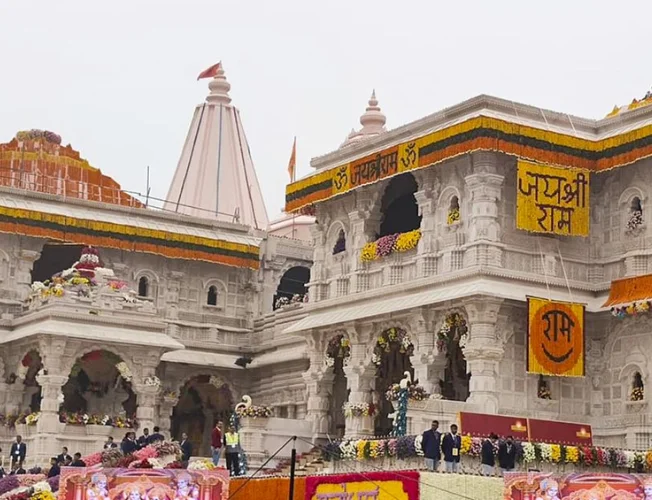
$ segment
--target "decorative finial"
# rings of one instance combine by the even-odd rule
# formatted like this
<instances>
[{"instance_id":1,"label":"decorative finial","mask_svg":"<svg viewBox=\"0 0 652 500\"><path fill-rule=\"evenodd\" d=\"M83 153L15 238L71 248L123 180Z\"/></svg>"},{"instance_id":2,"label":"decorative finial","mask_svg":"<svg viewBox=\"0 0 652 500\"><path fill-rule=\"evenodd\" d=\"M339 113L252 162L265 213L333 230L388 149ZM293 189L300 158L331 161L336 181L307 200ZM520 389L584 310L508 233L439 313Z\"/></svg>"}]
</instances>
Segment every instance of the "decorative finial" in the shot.
<instances>
[{"instance_id":1,"label":"decorative finial","mask_svg":"<svg viewBox=\"0 0 652 500\"><path fill-rule=\"evenodd\" d=\"M384 126L386 122L386 118L378 105L378 101L374 89L369 100L365 113L361 116L360 121L363 127L360 132L363 136L376 135L384 131Z\"/></svg>"},{"instance_id":2,"label":"decorative finial","mask_svg":"<svg viewBox=\"0 0 652 500\"><path fill-rule=\"evenodd\" d=\"M210 91L206 101L210 103L230 104L231 99L228 93L231 87L226 79L224 70L221 64L220 64L215 74L214 78L210 81L208 86Z\"/></svg>"}]
</instances>

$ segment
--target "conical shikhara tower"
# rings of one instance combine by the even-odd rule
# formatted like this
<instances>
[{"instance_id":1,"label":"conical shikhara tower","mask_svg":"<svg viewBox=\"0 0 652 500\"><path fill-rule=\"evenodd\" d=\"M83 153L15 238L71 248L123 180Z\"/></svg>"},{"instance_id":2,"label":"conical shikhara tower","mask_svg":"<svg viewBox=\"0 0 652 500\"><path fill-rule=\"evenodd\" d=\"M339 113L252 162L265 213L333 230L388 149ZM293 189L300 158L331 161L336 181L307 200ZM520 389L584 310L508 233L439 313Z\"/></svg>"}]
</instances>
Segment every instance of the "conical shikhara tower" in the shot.
<instances>
[{"instance_id":1,"label":"conical shikhara tower","mask_svg":"<svg viewBox=\"0 0 652 500\"><path fill-rule=\"evenodd\" d=\"M204 218L214 218L221 221L236 222L260 229L267 229L268 219L261 191L242 124L239 111L232 104L229 95L230 86L220 65L216 75L209 83L210 92L205 102L196 108L178 165L170 187L164 208L177 213Z\"/></svg>"}]
</instances>

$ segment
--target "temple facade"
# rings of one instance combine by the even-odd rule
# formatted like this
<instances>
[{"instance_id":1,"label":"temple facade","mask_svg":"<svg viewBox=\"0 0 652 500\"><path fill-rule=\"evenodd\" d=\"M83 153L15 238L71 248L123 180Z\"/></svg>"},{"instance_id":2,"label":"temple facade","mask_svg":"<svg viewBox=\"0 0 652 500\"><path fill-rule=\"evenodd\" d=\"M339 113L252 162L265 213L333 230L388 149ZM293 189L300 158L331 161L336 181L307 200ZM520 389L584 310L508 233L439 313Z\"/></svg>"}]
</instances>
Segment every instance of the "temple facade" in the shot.
<instances>
[{"instance_id":1,"label":"temple facade","mask_svg":"<svg viewBox=\"0 0 652 500\"><path fill-rule=\"evenodd\" d=\"M5 448L17 432L26 439L33 462L44 462L64 445L83 454L98 450L108 434L119 440L127 429L160 426L166 437L188 432L197 455L208 455L211 426L218 420L227 420L235 404L247 395L254 406L272 413L244 425L245 447L260 461L293 434L309 440L389 434L394 407L385 393L408 373L427 397L409 402L408 432L419 433L436 417L446 427L462 412L525 416L591 426L594 444L646 450L650 444L647 384L652 370L649 307L652 296L648 196L651 186L649 137L652 132L652 107L636 106L595 122L483 95L388 132L375 91L360 122L337 150L311 160L314 173L287 186L285 215L269 223L239 112L232 104L222 68L209 83L208 99L196 109L165 204L159 211L130 196L53 133L31 130L0 146L0 412L5 424L0 430L0 446ZM551 345L541 345L552 361L546 365L531 342L528 298L579 305L584 311L546 336Z\"/></svg>"}]
</instances>

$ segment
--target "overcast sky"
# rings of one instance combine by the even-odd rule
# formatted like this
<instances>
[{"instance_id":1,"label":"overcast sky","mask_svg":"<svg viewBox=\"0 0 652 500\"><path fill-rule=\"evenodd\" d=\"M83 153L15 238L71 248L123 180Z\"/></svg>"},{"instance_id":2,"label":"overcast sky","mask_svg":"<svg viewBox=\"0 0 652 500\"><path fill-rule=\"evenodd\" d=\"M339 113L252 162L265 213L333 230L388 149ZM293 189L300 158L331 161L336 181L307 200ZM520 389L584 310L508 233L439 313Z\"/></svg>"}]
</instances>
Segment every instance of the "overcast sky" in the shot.
<instances>
[{"instance_id":1,"label":"overcast sky","mask_svg":"<svg viewBox=\"0 0 652 500\"><path fill-rule=\"evenodd\" d=\"M602 117L614 106L644 95L652 84L652 56L650 37L652 2L574 1L392 1L332 0L328 1L114 0L0 0L0 142L8 142L19 129L42 128L58 133L94 165L129 190L145 191L147 164L152 168L152 194L163 199L176 167L194 108L207 96L207 81L196 82L197 73L222 59L234 103L240 110L270 217L277 215L282 207L292 140L298 136L298 176L310 173L309 159L337 148L357 122L374 87L390 129L482 93L594 119Z\"/></svg>"}]
</instances>

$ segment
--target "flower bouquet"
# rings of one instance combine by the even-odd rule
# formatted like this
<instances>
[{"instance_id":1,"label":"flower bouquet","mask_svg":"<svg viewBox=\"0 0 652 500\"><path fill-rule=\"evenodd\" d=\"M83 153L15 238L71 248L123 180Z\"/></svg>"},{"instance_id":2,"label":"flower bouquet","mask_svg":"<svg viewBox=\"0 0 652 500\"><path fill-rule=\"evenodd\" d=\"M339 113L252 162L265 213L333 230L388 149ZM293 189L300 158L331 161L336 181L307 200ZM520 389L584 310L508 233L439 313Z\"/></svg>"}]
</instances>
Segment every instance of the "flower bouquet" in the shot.
<instances>
[{"instance_id":1,"label":"flower bouquet","mask_svg":"<svg viewBox=\"0 0 652 500\"><path fill-rule=\"evenodd\" d=\"M239 417L244 418L270 418L273 414L272 409L267 406L251 405L247 407L241 407L236 410Z\"/></svg>"},{"instance_id":2,"label":"flower bouquet","mask_svg":"<svg viewBox=\"0 0 652 500\"><path fill-rule=\"evenodd\" d=\"M429 395L422 386L411 384L408 387L408 399L415 401L422 401L429 398ZM401 389L400 384L396 383L391 385L390 388L386 391L385 396L388 401L398 401Z\"/></svg>"},{"instance_id":3,"label":"flower bouquet","mask_svg":"<svg viewBox=\"0 0 652 500\"><path fill-rule=\"evenodd\" d=\"M25 424L29 426L34 426L36 425L38 421L40 416L40 412L33 412L25 417Z\"/></svg>"},{"instance_id":4,"label":"flower bouquet","mask_svg":"<svg viewBox=\"0 0 652 500\"><path fill-rule=\"evenodd\" d=\"M188 465L188 470L212 470L216 467L210 460L206 459L200 459L192 462Z\"/></svg>"},{"instance_id":5,"label":"flower bouquet","mask_svg":"<svg viewBox=\"0 0 652 500\"><path fill-rule=\"evenodd\" d=\"M376 409L373 403L353 403L345 402L342 408L345 417L373 417L376 413Z\"/></svg>"},{"instance_id":6,"label":"flower bouquet","mask_svg":"<svg viewBox=\"0 0 652 500\"><path fill-rule=\"evenodd\" d=\"M326 350L326 362L327 366L333 366L336 358L343 359L345 364L351 356L350 340L342 334L338 334L330 340Z\"/></svg>"},{"instance_id":7,"label":"flower bouquet","mask_svg":"<svg viewBox=\"0 0 652 500\"><path fill-rule=\"evenodd\" d=\"M630 395L630 401L636 402L637 401L642 401L644 398L644 388L642 387L634 387L631 392Z\"/></svg>"}]
</instances>

